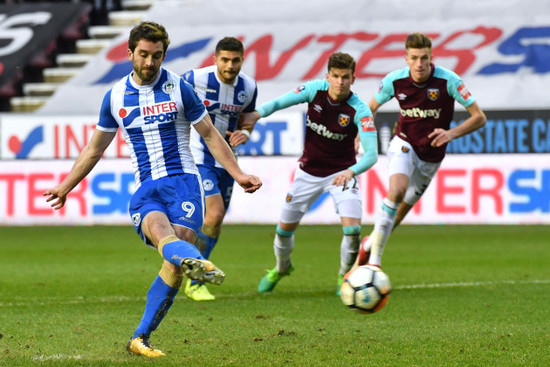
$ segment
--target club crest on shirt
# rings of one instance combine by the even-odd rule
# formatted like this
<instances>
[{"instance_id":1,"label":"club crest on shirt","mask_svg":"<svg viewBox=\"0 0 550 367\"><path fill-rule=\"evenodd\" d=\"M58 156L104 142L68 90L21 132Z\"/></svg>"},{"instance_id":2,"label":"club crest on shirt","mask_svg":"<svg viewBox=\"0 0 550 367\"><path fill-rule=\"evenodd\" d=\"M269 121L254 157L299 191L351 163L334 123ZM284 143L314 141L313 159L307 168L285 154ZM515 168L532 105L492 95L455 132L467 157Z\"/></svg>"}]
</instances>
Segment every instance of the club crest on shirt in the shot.
<instances>
[{"instance_id":1,"label":"club crest on shirt","mask_svg":"<svg viewBox=\"0 0 550 367\"><path fill-rule=\"evenodd\" d=\"M237 96L237 98L240 103L244 103L246 100L248 96L246 92L247 91L240 91Z\"/></svg>"},{"instance_id":2,"label":"club crest on shirt","mask_svg":"<svg viewBox=\"0 0 550 367\"><path fill-rule=\"evenodd\" d=\"M349 115L341 113L338 118L338 124L343 127L345 127L349 125L350 119L351 119Z\"/></svg>"},{"instance_id":3,"label":"club crest on shirt","mask_svg":"<svg viewBox=\"0 0 550 367\"><path fill-rule=\"evenodd\" d=\"M212 180L208 179L204 179L206 180L203 180L203 187L205 191L210 191L214 188L214 184L213 184Z\"/></svg>"},{"instance_id":4,"label":"club crest on shirt","mask_svg":"<svg viewBox=\"0 0 550 367\"><path fill-rule=\"evenodd\" d=\"M403 153L407 153L409 152L409 148L405 146L403 146L402 145L401 150Z\"/></svg>"},{"instance_id":5,"label":"club crest on shirt","mask_svg":"<svg viewBox=\"0 0 550 367\"><path fill-rule=\"evenodd\" d=\"M288 194L286 195L286 199L285 199L287 203L291 201L292 199L292 195Z\"/></svg>"},{"instance_id":6,"label":"club crest on shirt","mask_svg":"<svg viewBox=\"0 0 550 367\"><path fill-rule=\"evenodd\" d=\"M175 88L175 84L170 81L166 81L162 86L162 91L167 94L169 94L173 92Z\"/></svg>"},{"instance_id":7,"label":"club crest on shirt","mask_svg":"<svg viewBox=\"0 0 550 367\"><path fill-rule=\"evenodd\" d=\"M428 88L427 93L428 100L435 101L439 98L440 93L439 89L435 88Z\"/></svg>"},{"instance_id":8,"label":"club crest on shirt","mask_svg":"<svg viewBox=\"0 0 550 367\"><path fill-rule=\"evenodd\" d=\"M136 213L132 215L132 219L131 217L133 223L136 227L140 225L141 220L141 216L140 213Z\"/></svg>"}]
</instances>

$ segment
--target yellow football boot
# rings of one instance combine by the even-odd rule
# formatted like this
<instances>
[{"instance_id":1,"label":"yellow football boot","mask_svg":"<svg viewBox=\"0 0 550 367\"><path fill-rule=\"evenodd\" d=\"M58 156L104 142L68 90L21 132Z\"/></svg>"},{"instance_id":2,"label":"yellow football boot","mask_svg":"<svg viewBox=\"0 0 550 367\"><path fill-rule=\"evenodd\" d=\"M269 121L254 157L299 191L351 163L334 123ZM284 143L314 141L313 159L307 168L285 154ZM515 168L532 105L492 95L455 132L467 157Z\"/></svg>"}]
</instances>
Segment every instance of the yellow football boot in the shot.
<instances>
[{"instance_id":1,"label":"yellow football boot","mask_svg":"<svg viewBox=\"0 0 550 367\"><path fill-rule=\"evenodd\" d=\"M135 338L131 338L127 344L127 348L128 352L152 358L161 357L166 355L160 350L154 348L150 345L149 338L142 334Z\"/></svg>"},{"instance_id":2,"label":"yellow football boot","mask_svg":"<svg viewBox=\"0 0 550 367\"><path fill-rule=\"evenodd\" d=\"M186 286L184 291L187 297L195 301L208 301L215 300L215 296L210 293L210 292L204 283L194 283L193 285L191 279L187 279Z\"/></svg>"}]
</instances>

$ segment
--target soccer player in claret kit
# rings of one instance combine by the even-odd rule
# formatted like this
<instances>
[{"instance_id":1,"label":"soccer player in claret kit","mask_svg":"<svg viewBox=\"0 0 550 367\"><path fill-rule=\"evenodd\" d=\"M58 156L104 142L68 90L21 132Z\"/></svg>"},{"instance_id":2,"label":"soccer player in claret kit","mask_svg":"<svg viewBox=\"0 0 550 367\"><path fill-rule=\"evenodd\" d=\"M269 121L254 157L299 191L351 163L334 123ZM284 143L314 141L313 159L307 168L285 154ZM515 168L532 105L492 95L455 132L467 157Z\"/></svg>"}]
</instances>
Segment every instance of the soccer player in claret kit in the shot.
<instances>
[{"instance_id":1,"label":"soccer player in claret kit","mask_svg":"<svg viewBox=\"0 0 550 367\"><path fill-rule=\"evenodd\" d=\"M447 144L452 140L470 133L484 126L486 121L485 115L458 75L454 72L432 63L432 44L429 37L420 33L411 33L405 41L407 67L391 72L383 78L379 89L369 104L374 115L379 107L395 96L400 106L400 114L394 134L387 152L389 167L389 191L376 217L374 228L370 235L362 240L356 265L368 264L381 267L381 258L384 247L393 229L395 229L422 195L435 175L445 155ZM450 124L453 118L455 101L464 106L470 115L465 121L451 129Z\"/></svg>"},{"instance_id":2,"label":"soccer player in claret kit","mask_svg":"<svg viewBox=\"0 0 550 367\"><path fill-rule=\"evenodd\" d=\"M133 71L116 83L105 95L100 113L99 121L90 142L86 145L63 182L44 193L54 210L62 208L70 191L93 169L120 128L129 147L137 188L130 202L130 215L136 231L146 244L158 250L163 259L161 270L149 289L142 319L127 345L127 350L132 353L154 358L166 355L161 350L152 347L149 341L150 335L158 326L170 308L182 284L184 275L196 280L219 284L224 280L225 274L212 263L204 259L195 245L197 234L202 226L204 213L203 204L204 199L199 174L189 148L189 135L191 127L197 130L206 142L213 155L247 192L255 192L261 185L260 178L242 173L229 146L214 127L202 102L197 96L191 86L178 75L161 67L169 44L168 34L162 25L152 22L142 22L131 29L128 44L128 57L133 66Z\"/></svg>"},{"instance_id":3,"label":"soccer player in claret kit","mask_svg":"<svg viewBox=\"0 0 550 367\"><path fill-rule=\"evenodd\" d=\"M239 117L242 113L253 112L256 106L257 88L254 79L240 71L244 60L244 47L240 40L233 37L225 37L216 44L214 59L214 65L188 71L183 75L184 79L192 85L199 97L203 101L215 127L231 146L234 154L237 155L237 146L248 142L252 129L239 129ZM201 136L196 131L191 130L191 151L200 173L205 194L205 218L202 231L199 235L199 247L204 258L209 259L212 251L217 243L221 232L221 226L232 196L234 180L221 164L215 160ZM189 298L198 301L206 301L215 299L204 283L188 279L184 291Z\"/></svg>"},{"instance_id":4,"label":"soccer player in claret kit","mask_svg":"<svg viewBox=\"0 0 550 367\"><path fill-rule=\"evenodd\" d=\"M304 149L292 183L285 200L274 240L274 250L276 257L276 266L259 282L258 289L260 293L272 291L281 278L290 274L294 269L291 259L291 255L294 245L294 234L302 218L316 200L325 192L329 192L332 197L343 228L343 236L340 246L341 252L337 291L338 295L344 276L352 267L357 256L360 238L362 204L356 176L366 171L378 160L377 135L374 125L372 114L367 104L350 90L354 81L355 61L349 54L338 52L329 57L326 79L310 81L291 92L263 104L253 113L246 116L245 121L253 125L259 118L268 116L276 111L301 103L308 103L306 122ZM356 159L355 140L358 134L365 153L358 162Z\"/></svg>"}]
</instances>

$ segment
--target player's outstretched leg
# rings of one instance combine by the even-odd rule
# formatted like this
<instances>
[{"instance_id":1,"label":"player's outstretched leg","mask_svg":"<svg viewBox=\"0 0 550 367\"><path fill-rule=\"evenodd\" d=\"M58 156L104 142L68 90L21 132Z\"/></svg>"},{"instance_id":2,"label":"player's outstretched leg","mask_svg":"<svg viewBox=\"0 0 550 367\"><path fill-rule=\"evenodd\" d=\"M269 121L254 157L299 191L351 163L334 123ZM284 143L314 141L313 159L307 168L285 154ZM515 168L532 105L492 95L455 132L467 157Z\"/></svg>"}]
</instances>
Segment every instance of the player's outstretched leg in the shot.
<instances>
[{"instance_id":1,"label":"player's outstretched leg","mask_svg":"<svg viewBox=\"0 0 550 367\"><path fill-rule=\"evenodd\" d=\"M162 239L159 242L158 250L165 260L181 268L185 275L187 275L190 279L220 285L225 278L225 273L211 262L203 258L199 251L195 246L188 242L181 240L173 235Z\"/></svg>"}]
</instances>

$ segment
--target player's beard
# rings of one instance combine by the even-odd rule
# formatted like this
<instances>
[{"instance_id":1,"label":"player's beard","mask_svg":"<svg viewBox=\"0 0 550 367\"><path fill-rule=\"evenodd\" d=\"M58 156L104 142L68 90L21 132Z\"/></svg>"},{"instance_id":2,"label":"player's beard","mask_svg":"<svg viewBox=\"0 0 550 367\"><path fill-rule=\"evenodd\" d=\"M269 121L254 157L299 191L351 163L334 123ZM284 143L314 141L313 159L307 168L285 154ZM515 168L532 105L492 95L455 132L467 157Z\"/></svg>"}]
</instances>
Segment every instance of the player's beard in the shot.
<instances>
[{"instance_id":1,"label":"player's beard","mask_svg":"<svg viewBox=\"0 0 550 367\"><path fill-rule=\"evenodd\" d=\"M229 84L233 83L238 73L234 69L233 71L229 70L225 70L222 74L224 79L223 82Z\"/></svg>"},{"instance_id":2,"label":"player's beard","mask_svg":"<svg viewBox=\"0 0 550 367\"><path fill-rule=\"evenodd\" d=\"M157 76L160 69L160 65L158 66L155 64L147 66L141 66L136 60L132 60L133 70L134 74L141 80L142 84L149 84L154 81Z\"/></svg>"},{"instance_id":3,"label":"player's beard","mask_svg":"<svg viewBox=\"0 0 550 367\"><path fill-rule=\"evenodd\" d=\"M141 68L135 71L140 79L146 84L150 83L155 79L158 74L159 68L149 67L147 68Z\"/></svg>"}]
</instances>

